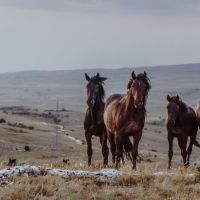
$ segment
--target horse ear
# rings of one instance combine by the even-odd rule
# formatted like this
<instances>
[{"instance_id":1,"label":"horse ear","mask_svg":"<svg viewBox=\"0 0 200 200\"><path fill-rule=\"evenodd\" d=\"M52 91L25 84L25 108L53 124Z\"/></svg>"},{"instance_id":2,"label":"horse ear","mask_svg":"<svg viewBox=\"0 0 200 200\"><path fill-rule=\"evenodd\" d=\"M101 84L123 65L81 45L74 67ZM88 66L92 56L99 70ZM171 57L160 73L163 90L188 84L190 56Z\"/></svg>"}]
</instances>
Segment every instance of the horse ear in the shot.
<instances>
[{"instance_id":1,"label":"horse ear","mask_svg":"<svg viewBox=\"0 0 200 200\"><path fill-rule=\"evenodd\" d=\"M132 79L135 79L136 77L134 70L131 75L132 75Z\"/></svg>"},{"instance_id":2,"label":"horse ear","mask_svg":"<svg viewBox=\"0 0 200 200\"><path fill-rule=\"evenodd\" d=\"M176 100L179 100L180 98L178 94L176 97Z\"/></svg>"},{"instance_id":3,"label":"horse ear","mask_svg":"<svg viewBox=\"0 0 200 200\"><path fill-rule=\"evenodd\" d=\"M106 80L108 79L105 77L101 77L99 73L97 73L96 77L98 81L103 82Z\"/></svg>"},{"instance_id":4,"label":"horse ear","mask_svg":"<svg viewBox=\"0 0 200 200\"><path fill-rule=\"evenodd\" d=\"M99 78L101 82L103 82L107 80L107 78L105 77L101 77Z\"/></svg>"},{"instance_id":5,"label":"horse ear","mask_svg":"<svg viewBox=\"0 0 200 200\"><path fill-rule=\"evenodd\" d=\"M144 73L145 78L147 75L145 70Z\"/></svg>"},{"instance_id":6,"label":"horse ear","mask_svg":"<svg viewBox=\"0 0 200 200\"><path fill-rule=\"evenodd\" d=\"M167 97L168 102L172 101L171 100L171 98L168 94Z\"/></svg>"},{"instance_id":7,"label":"horse ear","mask_svg":"<svg viewBox=\"0 0 200 200\"><path fill-rule=\"evenodd\" d=\"M86 74L88 73L85 73L85 77L87 81L90 81L90 77Z\"/></svg>"}]
</instances>

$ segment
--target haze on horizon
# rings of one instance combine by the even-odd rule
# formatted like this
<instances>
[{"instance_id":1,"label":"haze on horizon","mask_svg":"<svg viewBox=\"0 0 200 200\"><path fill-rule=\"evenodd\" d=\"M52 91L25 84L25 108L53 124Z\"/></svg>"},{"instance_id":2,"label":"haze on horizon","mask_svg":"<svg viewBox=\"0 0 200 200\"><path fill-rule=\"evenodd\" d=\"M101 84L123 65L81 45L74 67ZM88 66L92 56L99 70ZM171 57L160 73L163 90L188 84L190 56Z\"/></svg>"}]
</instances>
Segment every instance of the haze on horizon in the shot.
<instances>
[{"instance_id":1,"label":"haze on horizon","mask_svg":"<svg viewBox=\"0 0 200 200\"><path fill-rule=\"evenodd\" d=\"M200 18L200 1L192 0L170 0L166 1L162 0L86 0L84 1L78 0L0 0L0 73L4 72L26 70L51 70L64 69L106 67L112 68L136 66L147 66L176 64L187 63L196 63L200 62L199 54L200 50L200 28L199 24Z\"/></svg>"}]
</instances>

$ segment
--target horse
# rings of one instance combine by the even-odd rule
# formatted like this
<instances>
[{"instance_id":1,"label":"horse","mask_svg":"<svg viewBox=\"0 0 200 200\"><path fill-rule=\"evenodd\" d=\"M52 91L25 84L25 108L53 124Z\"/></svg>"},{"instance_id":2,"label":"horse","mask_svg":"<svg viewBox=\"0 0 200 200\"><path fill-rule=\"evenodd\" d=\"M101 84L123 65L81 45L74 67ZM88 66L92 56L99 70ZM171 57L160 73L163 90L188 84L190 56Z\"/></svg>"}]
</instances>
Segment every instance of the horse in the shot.
<instances>
[{"instance_id":1,"label":"horse","mask_svg":"<svg viewBox=\"0 0 200 200\"><path fill-rule=\"evenodd\" d=\"M200 100L197 105L196 116L197 114L197 119L199 127L200 129Z\"/></svg>"},{"instance_id":2,"label":"horse","mask_svg":"<svg viewBox=\"0 0 200 200\"><path fill-rule=\"evenodd\" d=\"M13 167L17 166L16 165L16 159L13 159L9 158L8 166Z\"/></svg>"},{"instance_id":3,"label":"horse","mask_svg":"<svg viewBox=\"0 0 200 200\"><path fill-rule=\"evenodd\" d=\"M91 160L93 152L92 147L92 142L91 140L93 135L98 137L100 138L100 142L102 146L103 162L104 167L108 164L108 160L109 150L107 144L107 135L106 130L103 119L103 115L105 103L104 104L105 91L103 86L104 82L104 81L108 79L105 77L101 77L99 73L98 72L96 76L90 77L85 72L85 77L88 82L86 87L87 89L87 103L88 107L87 107L84 120L84 124L85 136L87 144L88 164L89 167L91 164Z\"/></svg>"},{"instance_id":4,"label":"horse","mask_svg":"<svg viewBox=\"0 0 200 200\"><path fill-rule=\"evenodd\" d=\"M146 72L136 75L133 70L132 75L127 87L128 91L126 95L118 94L114 94L110 96L107 100L105 105L104 116L104 122L106 127L108 138L110 144L112 156L112 161L115 168L119 168L120 158L123 157L123 148L129 152L131 146L133 169L136 169L136 161L138 154L138 146L141 138L145 121L146 111L145 107L147 98L148 97L148 93L151 87L149 78L147 76ZM133 136L133 144L130 140L129 136Z\"/></svg>"},{"instance_id":5,"label":"horse","mask_svg":"<svg viewBox=\"0 0 200 200\"><path fill-rule=\"evenodd\" d=\"M194 145L200 148L200 144L197 142L196 137L198 129L198 127L197 118L194 110L183 102L178 95L176 96L172 96L171 98L168 94L167 98L168 102L167 109L168 116L167 114L166 126L168 133L168 141L169 145L168 158L169 156L168 169L172 168L171 167L171 162L173 155L173 140L175 136L178 140L178 144L181 150L181 154L183 159L184 165L187 166L189 165L190 156L192 152L192 149L193 145ZM187 149L187 145L188 137L190 137L190 142L188 147Z\"/></svg>"}]
</instances>

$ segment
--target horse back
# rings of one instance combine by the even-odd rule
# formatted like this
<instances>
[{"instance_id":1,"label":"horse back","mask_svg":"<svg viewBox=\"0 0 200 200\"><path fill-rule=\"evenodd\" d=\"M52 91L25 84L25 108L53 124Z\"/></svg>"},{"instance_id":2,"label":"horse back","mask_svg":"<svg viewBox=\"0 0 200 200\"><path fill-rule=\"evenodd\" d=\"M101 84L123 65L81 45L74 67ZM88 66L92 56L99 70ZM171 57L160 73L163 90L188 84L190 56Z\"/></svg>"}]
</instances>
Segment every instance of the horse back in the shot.
<instances>
[{"instance_id":1,"label":"horse back","mask_svg":"<svg viewBox=\"0 0 200 200\"><path fill-rule=\"evenodd\" d=\"M178 117L175 126L176 127L170 128L167 126L168 131L172 132L176 135L185 134L192 135L197 132L198 128L197 119L195 112L191 107L187 107L187 110L178 114ZM167 121L168 122L169 118Z\"/></svg>"},{"instance_id":2,"label":"horse back","mask_svg":"<svg viewBox=\"0 0 200 200\"><path fill-rule=\"evenodd\" d=\"M117 100L121 99L123 96L124 95L118 94L114 94L110 96L106 101L105 106L105 110L109 104L114 101Z\"/></svg>"},{"instance_id":3,"label":"horse back","mask_svg":"<svg viewBox=\"0 0 200 200\"><path fill-rule=\"evenodd\" d=\"M186 131L187 132L191 134L193 132L197 132L198 128L197 118L194 110L190 107L188 107L188 109L186 113L185 114L184 116L183 114L182 121L182 125Z\"/></svg>"}]
</instances>

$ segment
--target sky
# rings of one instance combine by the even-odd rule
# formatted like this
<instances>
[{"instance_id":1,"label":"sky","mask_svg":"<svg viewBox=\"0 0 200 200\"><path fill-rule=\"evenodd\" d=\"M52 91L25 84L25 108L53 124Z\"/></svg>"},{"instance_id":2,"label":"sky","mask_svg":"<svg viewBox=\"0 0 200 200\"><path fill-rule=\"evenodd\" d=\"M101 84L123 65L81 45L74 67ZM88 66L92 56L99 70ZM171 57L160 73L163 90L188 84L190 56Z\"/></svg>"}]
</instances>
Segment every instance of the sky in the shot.
<instances>
[{"instance_id":1,"label":"sky","mask_svg":"<svg viewBox=\"0 0 200 200\"><path fill-rule=\"evenodd\" d=\"M200 62L200 0L91 0L0 0L0 72L6 72L26 70L52 70L65 69L88 68L113 68L164 65L187 63L196 63Z\"/></svg>"}]
</instances>

